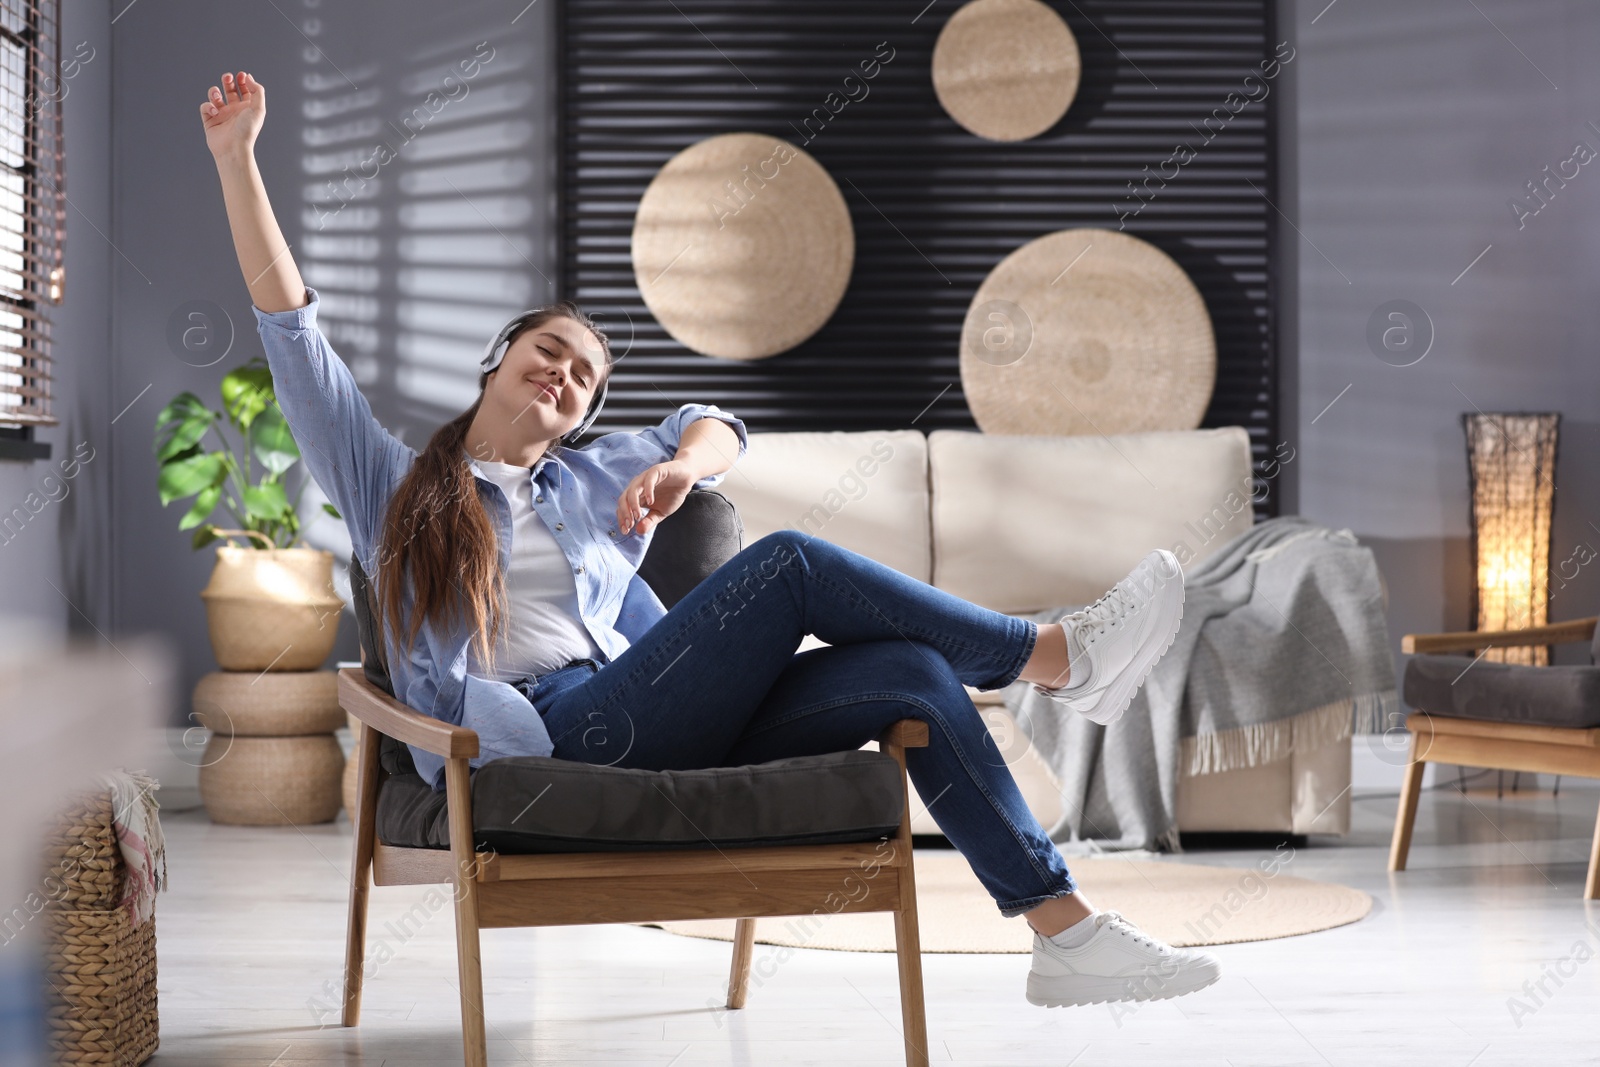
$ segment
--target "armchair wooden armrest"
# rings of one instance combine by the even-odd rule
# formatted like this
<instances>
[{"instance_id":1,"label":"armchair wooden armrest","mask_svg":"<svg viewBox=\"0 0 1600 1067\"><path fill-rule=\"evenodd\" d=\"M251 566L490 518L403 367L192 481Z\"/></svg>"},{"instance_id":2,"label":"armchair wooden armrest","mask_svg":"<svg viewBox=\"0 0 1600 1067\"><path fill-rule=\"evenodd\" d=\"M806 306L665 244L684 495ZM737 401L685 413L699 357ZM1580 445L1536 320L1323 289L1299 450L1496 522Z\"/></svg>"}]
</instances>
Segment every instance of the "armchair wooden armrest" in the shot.
<instances>
[{"instance_id":1,"label":"armchair wooden armrest","mask_svg":"<svg viewBox=\"0 0 1600 1067\"><path fill-rule=\"evenodd\" d=\"M1514 630L1457 632L1436 634L1406 634L1402 639L1401 651L1408 654L1428 653L1470 652L1487 647L1511 647L1565 643L1591 640L1600 617L1587 617L1541 626Z\"/></svg>"},{"instance_id":2,"label":"armchair wooden armrest","mask_svg":"<svg viewBox=\"0 0 1600 1067\"><path fill-rule=\"evenodd\" d=\"M897 745L902 748L915 747L926 747L929 743L929 730L926 722L914 719L904 719L892 723L879 734L877 740L881 746L890 745Z\"/></svg>"},{"instance_id":3,"label":"armchair wooden armrest","mask_svg":"<svg viewBox=\"0 0 1600 1067\"><path fill-rule=\"evenodd\" d=\"M338 671L339 705L361 722L383 734L447 759L469 759L479 755L479 738L474 730L448 724L418 713L373 685L360 668L344 668Z\"/></svg>"}]
</instances>

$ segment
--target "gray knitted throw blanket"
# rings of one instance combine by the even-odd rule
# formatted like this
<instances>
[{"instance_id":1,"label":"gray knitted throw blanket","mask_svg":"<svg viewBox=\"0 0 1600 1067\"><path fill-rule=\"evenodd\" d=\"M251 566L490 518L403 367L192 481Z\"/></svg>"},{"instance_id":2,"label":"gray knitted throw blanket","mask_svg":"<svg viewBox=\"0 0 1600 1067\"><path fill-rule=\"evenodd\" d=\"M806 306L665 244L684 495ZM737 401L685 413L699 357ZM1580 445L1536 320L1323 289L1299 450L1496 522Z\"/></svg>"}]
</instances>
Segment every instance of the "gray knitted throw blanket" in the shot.
<instances>
[{"instance_id":1,"label":"gray knitted throw blanket","mask_svg":"<svg viewBox=\"0 0 1600 1067\"><path fill-rule=\"evenodd\" d=\"M1185 604L1178 635L1120 719L1105 728L1063 709L1021 681L1001 691L1005 705L1043 759L1060 788L1064 815L1048 834L1069 854L1136 849L1178 851L1177 786L1180 772L1197 775L1260 765L1363 733L1382 733L1398 705L1394 665L1384 616L1380 581L1373 555L1349 530L1334 531L1296 515L1263 521L1184 572ZM1022 616L1037 622L1053 622L1076 605Z\"/></svg>"}]
</instances>

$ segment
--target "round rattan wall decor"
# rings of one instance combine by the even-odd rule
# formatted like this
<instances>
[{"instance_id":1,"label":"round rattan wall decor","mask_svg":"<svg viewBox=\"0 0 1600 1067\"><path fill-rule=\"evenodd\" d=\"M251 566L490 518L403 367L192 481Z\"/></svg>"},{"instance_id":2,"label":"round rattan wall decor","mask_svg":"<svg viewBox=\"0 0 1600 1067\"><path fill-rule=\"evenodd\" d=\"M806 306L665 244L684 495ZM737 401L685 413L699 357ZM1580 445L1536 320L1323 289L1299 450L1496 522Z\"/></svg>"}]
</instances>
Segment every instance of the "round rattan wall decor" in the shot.
<instances>
[{"instance_id":1,"label":"round rattan wall decor","mask_svg":"<svg viewBox=\"0 0 1600 1067\"><path fill-rule=\"evenodd\" d=\"M1071 30L1056 12L1039 0L973 0L955 11L939 34L931 61L934 90L943 108L959 125L977 136L996 141L1019 141L1036 136L1052 127L1067 111L1077 91L1081 70L1080 53Z\"/></svg>"},{"instance_id":2,"label":"round rattan wall decor","mask_svg":"<svg viewBox=\"0 0 1600 1067\"><path fill-rule=\"evenodd\" d=\"M1179 265L1154 245L1116 231L1087 228L1059 231L1034 240L1002 259L978 289L963 322L959 367L966 398L980 429L990 433L1071 435L1197 428L1209 403L1216 379L1216 347L1211 321L1200 293Z\"/></svg>"},{"instance_id":3,"label":"round rattan wall decor","mask_svg":"<svg viewBox=\"0 0 1600 1067\"><path fill-rule=\"evenodd\" d=\"M850 279L855 249L853 229L845 200L831 177L809 154L781 139L748 133L718 135L690 146L671 158L652 180L640 201L630 243L637 286L651 312L673 338L699 354L736 360L756 360L789 350L815 333L832 316Z\"/></svg>"}]
</instances>

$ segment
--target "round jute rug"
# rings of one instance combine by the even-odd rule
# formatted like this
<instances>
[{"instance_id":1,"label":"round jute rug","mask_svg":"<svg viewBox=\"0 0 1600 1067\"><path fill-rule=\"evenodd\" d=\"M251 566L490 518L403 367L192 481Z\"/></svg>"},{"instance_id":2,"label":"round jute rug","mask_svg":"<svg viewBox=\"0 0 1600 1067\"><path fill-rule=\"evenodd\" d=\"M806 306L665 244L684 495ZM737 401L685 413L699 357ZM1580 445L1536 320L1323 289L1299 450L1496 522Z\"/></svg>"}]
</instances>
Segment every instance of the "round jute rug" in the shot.
<instances>
[{"instance_id":1,"label":"round jute rug","mask_svg":"<svg viewBox=\"0 0 1600 1067\"><path fill-rule=\"evenodd\" d=\"M1069 858L1069 866L1083 893L1102 910L1117 910L1144 930L1175 946L1212 945L1273 939L1324 930L1358 921L1369 913L1373 902L1367 894L1353 888L1291 876L1282 870L1293 859L1279 855L1252 867L1231 868L1109 857ZM1023 918L1004 919L962 855L954 850L917 851L915 865L920 942L924 953L1030 953L1033 930ZM771 945L870 952L892 952L895 948L892 916L888 913L823 913L757 919L756 941ZM732 941L735 919L640 923L680 935Z\"/></svg>"}]
</instances>

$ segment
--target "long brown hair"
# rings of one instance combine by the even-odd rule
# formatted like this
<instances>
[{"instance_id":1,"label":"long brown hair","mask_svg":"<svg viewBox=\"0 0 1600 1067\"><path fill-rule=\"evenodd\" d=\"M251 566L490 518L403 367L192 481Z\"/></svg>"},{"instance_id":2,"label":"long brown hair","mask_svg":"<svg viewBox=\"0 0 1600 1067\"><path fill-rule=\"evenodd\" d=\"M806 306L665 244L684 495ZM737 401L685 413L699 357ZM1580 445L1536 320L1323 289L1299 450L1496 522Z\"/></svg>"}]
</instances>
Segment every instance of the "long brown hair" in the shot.
<instances>
[{"instance_id":1,"label":"long brown hair","mask_svg":"<svg viewBox=\"0 0 1600 1067\"><path fill-rule=\"evenodd\" d=\"M438 631L449 630L465 614L471 625L481 662L492 667L494 642L503 633L507 599L495 528L479 496L463 450L466 435L483 401L489 375L479 373L479 398L464 412L436 429L389 502L383 523L376 580L384 632L398 635L402 628L402 588L408 577L415 595L405 639L399 646L402 655L413 647L425 619ZM559 316L571 319L595 335L604 357L603 377L594 384L597 391L614 363L608 338L574 302L563 301L524 313L507 346L525 331ZM559 440L551 442L547 454L555 455L563 448Z\"/></svg>"}]
</instances>

